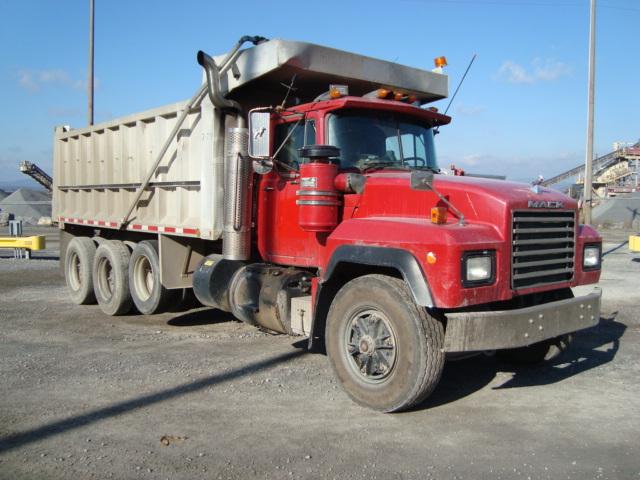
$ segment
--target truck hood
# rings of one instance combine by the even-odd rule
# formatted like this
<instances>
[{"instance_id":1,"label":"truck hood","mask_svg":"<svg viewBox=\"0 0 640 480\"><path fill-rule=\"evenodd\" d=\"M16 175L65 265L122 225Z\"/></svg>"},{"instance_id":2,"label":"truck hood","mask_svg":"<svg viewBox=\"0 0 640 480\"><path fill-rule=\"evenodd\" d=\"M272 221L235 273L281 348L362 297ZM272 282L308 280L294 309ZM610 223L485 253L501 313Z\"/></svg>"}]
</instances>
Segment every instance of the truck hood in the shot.
<instances>
[{"instance_id":1,"label":"truck hood","mask_svg":"<svg viewBox=\"0 0 640 480\"><path fill-rule=\"evenodd\" d=\"M432 185L459 210L463 213L466 221L470 223L487 223L502 233L508 230L512 210L577 210L577 205L574 200L558 191L543 187L536 187L523 183L500 180L460 176L451 176L436 174ZM368 174L366 185L353 216L354 218L371 217L405 217L429 219L432 206L446 206L432 191L411 189L410 184L410 172L379 172ZM457 219L453 211L449 209L449 223L456 223Z\"/></svg>"}]
</instances>

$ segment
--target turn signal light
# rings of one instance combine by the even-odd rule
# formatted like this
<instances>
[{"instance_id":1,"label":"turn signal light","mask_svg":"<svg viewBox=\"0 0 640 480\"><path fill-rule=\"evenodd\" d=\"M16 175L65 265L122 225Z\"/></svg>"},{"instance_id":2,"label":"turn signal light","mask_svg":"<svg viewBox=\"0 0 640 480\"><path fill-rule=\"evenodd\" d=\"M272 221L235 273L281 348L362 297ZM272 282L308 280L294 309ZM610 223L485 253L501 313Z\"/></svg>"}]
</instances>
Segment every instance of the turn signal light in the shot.
<instances>
[{"instance_id":1,"label":"turn signal light","mask_svg":"<svg viewBox=\"0 0 640 480\"><path fill-rule=\"evenodd\" d=\"M435 224L445 224L447 220L447 207L431 207L431 222Z\"/></svg>"}]
</instances>

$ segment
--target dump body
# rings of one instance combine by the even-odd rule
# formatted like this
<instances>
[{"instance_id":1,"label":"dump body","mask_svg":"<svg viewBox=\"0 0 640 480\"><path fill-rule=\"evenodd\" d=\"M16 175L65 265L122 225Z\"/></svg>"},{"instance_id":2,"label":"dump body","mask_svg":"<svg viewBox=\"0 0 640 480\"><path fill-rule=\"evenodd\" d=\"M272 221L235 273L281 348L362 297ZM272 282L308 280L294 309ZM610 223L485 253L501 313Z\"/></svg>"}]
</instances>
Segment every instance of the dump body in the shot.
<instances>
[{"instance_id":1,"label":"dump body","mask_svg":"<svg viewBox=\"0 0 640 480\"><path fill-rule=\"evenodd\" d=\"M145 176L152 167L158 152L169 134L186 102L182 102L85 128L67 131L59 127L55 134L54 157L54 214L61 222L87 224L117 228L122 220ZM177 137L157 169L127 228L134 230L161 230L211 239L219 238L221 230L221 220L215 205L220 202L218 180L222 173L221 155L213 155L219 120L209 102L190 112Z\"/></svg>"}]
</instances>

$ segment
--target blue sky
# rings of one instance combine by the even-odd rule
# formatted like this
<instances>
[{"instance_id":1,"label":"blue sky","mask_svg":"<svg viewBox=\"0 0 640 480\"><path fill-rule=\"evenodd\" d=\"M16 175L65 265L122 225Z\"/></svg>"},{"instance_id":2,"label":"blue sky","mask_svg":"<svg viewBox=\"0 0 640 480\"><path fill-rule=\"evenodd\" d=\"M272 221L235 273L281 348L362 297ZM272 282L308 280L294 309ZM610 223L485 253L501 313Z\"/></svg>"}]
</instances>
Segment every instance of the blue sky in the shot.
<instances>
[{"instance_id":1,"label":"blue sky","mask_svg":"<svg viewBox=\"0 0 640 480\"><path fill-rule=\"evenodd\" d=\"M589 0L430 0L310 2L267 1L221 2L208 1L96 0L96 122L190 98L202 76L194 56L200 48L213 54L224 53L243 34L308 41L428 69L433 68L433 57L447 56L452 93L474 52L479 55L450 111L454 120L437 138L441 167L454 163L474 172L501 173L515 179L529 179L541 174L548 177L584 162L586 119ZM88 0L4 0L0 2L0 95L3 114L0 118L0 184L23 180L16 166L20 160L30 160L51 171L53 127L57 125L85 126L86 122ZM640 23L640 2L633 0L598 0L595 152L609 153L613 141L636 142L640 137L640 101L637 91L639 73L637 28ZM435 104L443 111L447 100Z\"/></svg>"}]
</instances>

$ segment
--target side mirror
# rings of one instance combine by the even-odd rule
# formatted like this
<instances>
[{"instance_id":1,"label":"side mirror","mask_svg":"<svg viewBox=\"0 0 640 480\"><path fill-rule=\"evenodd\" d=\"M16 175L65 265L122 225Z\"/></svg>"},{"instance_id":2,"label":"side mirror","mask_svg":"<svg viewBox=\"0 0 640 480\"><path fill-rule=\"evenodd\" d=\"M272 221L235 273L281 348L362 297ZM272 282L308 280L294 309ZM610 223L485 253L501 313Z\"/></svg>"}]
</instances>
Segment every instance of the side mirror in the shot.
<instances>
[{"instance_id":1,"label":"side mirror","mask_svg":"<svg viewBox=\"0 0 640 480\"><path fill-rule=\"evenodd\" d=\"M270 122L271 116L270 112L257 110L258 111L250 111L249 116L249 136L248 153L251 158L258 159L270 159L270 148L271 144L270 139Z\"/></svg>"},{"instance_id":2,"label":"side mirror","mask_svg":"<svg viewBox=\"0 0 640 480\"><path fill-rule=\"evenodd\" d=\"M411 173L410 184L412 189L419 190L433 190L432 184L433 186L434 173L431 171L414 171Z\"/></svg>"}]
</instances>

